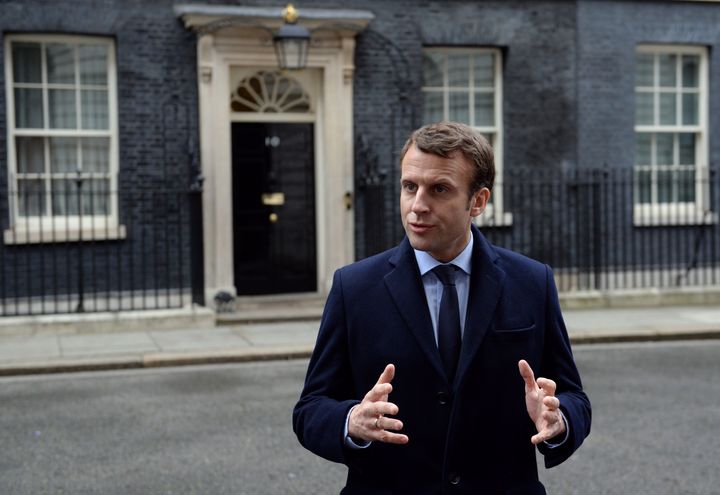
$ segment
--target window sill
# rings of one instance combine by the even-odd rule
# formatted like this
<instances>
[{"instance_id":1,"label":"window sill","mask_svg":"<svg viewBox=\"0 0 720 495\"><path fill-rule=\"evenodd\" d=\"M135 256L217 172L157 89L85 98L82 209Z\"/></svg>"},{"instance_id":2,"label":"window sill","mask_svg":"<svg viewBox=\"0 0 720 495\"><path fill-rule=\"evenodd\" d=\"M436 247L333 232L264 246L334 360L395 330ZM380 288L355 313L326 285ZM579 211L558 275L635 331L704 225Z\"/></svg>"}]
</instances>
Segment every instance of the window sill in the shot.
<instances>
[{"instance_id":1,"label":"window sill","mask_svg":"<svg viewBox=\"0 0 720 495\"><path fill-rule=\"evenodd\" d=\"M20 228L8 229L4 231L4 244L9 245L38 244L44 244L68 242L89 241L95 241L118 240L126 238L126 229L124 225L110 227L77 229L77 228L50 230L31 230Z\"/></svg>"},{"instance_id":2,"label":"window sill","mask_svg":"<svg viewBox=\"0 0 720 495\"><path fill-rule=\"evenodd\" d=\"M641 211L635 210L632 224L636 227L654 227L677 226L710 225L718 223L719 218L717 213L709 211L698 211L678 213L674 214L660 211Z\"/></svg>"},{"instance_id":3,"label":"window sill","mask_svg":"<svg viewBox=\"0 0 720 495\"><path fill-rule=\"evenodd\" d=\"M513 223L513 215L511 212L495 213L491 211L487 211L475 219L475 225L479 227L510 227Z\"/></svg>"}]
</instances>

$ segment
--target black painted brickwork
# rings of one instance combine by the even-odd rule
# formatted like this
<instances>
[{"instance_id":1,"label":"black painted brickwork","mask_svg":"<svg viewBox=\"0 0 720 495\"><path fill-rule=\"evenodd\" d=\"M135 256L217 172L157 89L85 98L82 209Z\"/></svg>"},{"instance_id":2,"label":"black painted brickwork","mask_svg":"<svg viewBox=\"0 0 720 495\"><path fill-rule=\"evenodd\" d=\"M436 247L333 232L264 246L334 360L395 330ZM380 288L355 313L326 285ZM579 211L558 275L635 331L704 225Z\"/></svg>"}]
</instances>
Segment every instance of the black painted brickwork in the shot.
<instances>
[{"instance_id":1,"label":"black painted brickwork","mask_svg":"<svg viewBox=\"0 0 720 495\"><path fill-rule=\"evenodd\" d=\"M189 287L189 232L186 192L189 179L188 142L197 143L197 91L195 35L187 31L173 13L171 1L59 1L19 0L1 2L0 29L3 36L10 33L36 33L105 36L115 40L118 97L120 223L126 226L128 235L126 240L83 243L83 256L86 288L95 283L101 290L108 285L128 289L149 289L157 286ZM49 245L4 245L1 250L3 272L1 284L6 296L32 294L52 288L52 292L75 292L77 288L77 243ZM0 99L0 228L7 229L9 220L7 194L7 164L5 94L3 89ZM154 194L159 191L181 194Z\"/></svg>"},{"instance_id":2,"label":"black painted brickwork","mask_svg":"<svg viewBox=\"0 0 720 495\"><path fill-rule=\"evenodd\" d=\"M372 0L316 1L301 2L298 7L360 8L372 11L375 16L367 31L358 36L354 85L354 122L357 141L362 139L385 173L382 234L389 245L402 235L397 204L398 152L409 132L421 124L421 55L423 46L498 46L503 52L503 93L504 165L507 170L530 167L541 172L600 167L631 167L633 159L634 86L634 52L637 43L691 43L710 47L710 109L720 108L719 42L720 5L705 2L584 0L533 1L529 0L483 1ZM194 35L187 33L172 11L173 1L64 1L6 0L1 4L0 29L4 32L54 32L113 36L117 40L119 99L121 191L184 187L187 181L186 139L197 139L197 103ZM371 255L365 235L366 204L360 186L367 171L365 156L356 145L356 257ZM120 208L135 232L152 232L148 217L166 215L160 204L152 212L125 204ZM545 209L537 200L520 195L511 199L514 218L528 218L559 204L552 198L544 198ZM718 164L720 146L714 136L720 123L717 111L710 111L710 164ZM0 195L6 191L6 132L0 132ZM282 6L286 2L214 0L207 4ZM7 225L7 201L0 197L0 224ZM134 232L127 241L116 242L143 251ZM5 107L4 92L0 96L0 125L4 131ZM184 117L162 117L174 112Z\"/></svg>"}]
</instances>

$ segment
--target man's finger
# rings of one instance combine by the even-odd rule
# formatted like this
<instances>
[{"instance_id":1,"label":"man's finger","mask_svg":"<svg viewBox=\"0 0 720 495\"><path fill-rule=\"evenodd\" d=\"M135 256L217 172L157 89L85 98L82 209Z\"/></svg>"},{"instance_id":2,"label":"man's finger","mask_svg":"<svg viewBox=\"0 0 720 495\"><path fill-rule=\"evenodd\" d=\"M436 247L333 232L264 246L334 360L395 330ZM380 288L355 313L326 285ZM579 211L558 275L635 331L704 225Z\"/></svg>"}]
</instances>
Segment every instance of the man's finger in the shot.
<instances>
[{"instance_id":1,"label":"man's finger","mask_svg":"<svg viewBox=\"0 0 720 495\"><path fill-rule=\"evenodd\" d=\"M386 401L388 396L392 390L392 386L390 383L394 377L395 372L395 368L393 364L388 364L381 374L375 386L365 395L365 399L373 402L378 401Z\"/></svg>"},{"instance_id":2,"label":"man's finger","mask_svg":"<svg viewBox=\"0 0 720 495\"><path fill-rule=\"evenodd\" d=\"M538 386L543 390L545 396L554 396L556 389L556 383L552 380L544 378L538 378L537 381Z\"/></svg>"},{"instance_id":3,"label":"man's finger","mask_svg":"<svg viewBox=\"0 0 720 495\"><path fill-rule=\"evenodd\" d=\"M373 404L371 416L375 417L380 416L388 415L392 416L396 415L399 411L398 406L392 403L388 402L376 402Z\"/></svg>"},{"instance_id":4,"label":"man's finger","mask_svg":"<svg viewBox=\"0 0 720 495\"><path fill-rule=\"evenodd\" d=\"M384 430L375 430L375 433L372 435L373 439L381 442L395 444L407 444L409 440L408 436L403 434L392 433L388 431Z\"/></svg>"},{"instance_id":5,"label":"man's finger","mask_svg":"<svg viewBox=\"0 0 720 495\"><path fill-rule=\"evenodd\" d=\"M388 415L393 416L398 414L399 410L398 406L393 403L380 401L372 401L374 402L362 403L357 407L358 411L356 412L369 421L374 422L378 416L383 416Z\"/></svg>"},{"instance_id":6,"label":"man's finger","mask_svg":"<svg viewBox=\"0 0 720 495\"><path fill-rule=\"evenodd\" d=\"M383 371L380 376L377 383L389 383L393 380L395 372L395 368L393 364L388 364Z\"/></svg>"},{"instance_id":7,"label":"man's finger","mask_svg":"<svg viewBox=\"0 0 720 495\"><path fill-rule=\"evenodd\" d=\"M539 433L535 435L531 438L531 443L535 445L537 445L541 443L546 440L546 436L543 431L543 433Z\"/></svg>"},{"instance_id":8,"label":"man's finger","mask_svg":"<svg viewBox=\"0 0 720 495\"><path fill-rule=\"evenodd\" d=\"M555 410L559 408L560 403L559 399L556 398L558 397L550 396L546 396L543 400L543 404L551 410Z\"/></svg>"},{"instance_id":9,"label":"man's finger","mask_svg":"<svg viewBox=\"0 0 720 495\"><path fill-rule=\"evenodd\" d=\"M533 371L528 363L524 360L520 360L518 363L519 370L521 375L525 382L526 387L532 389L536 388L537 384L535 380Z\"/></svg>"},{"instance_id":10,"label":"man's finger","mask_svg":"<svg viewBox=\"0 0 720 495\"><path fill-rule=\"evenodd\" d=\"M531 438L531 442L536 445L542 442L553 438L559 435L566 430L562 427L562 421L558 421L547 426L549 427L544 428L538 433Z\"/></svg>"},{"instance_id":11,"label":"man's finger","mask_svg":"<svg viewBox=\"0 0 720 495\"><path fill-rule=\"evenodd\" d=\"M385 430L389 430L398 431L402 429L404 425L400 420L395 419L384 416L382 416L375 421L374 426L379 429Z\"/></svg>"},{"instance_id":12,"label":"man's finger","mask_svg":"<svg viewBox=\"0 0 720 495\"><path fill-rule=\"evenodd\" d=\"M372 402L380 401L386 399L388 395L392 392L392 385L388 383L378 383L365 395L365 399Z\"/></svg>"}]
</instances>

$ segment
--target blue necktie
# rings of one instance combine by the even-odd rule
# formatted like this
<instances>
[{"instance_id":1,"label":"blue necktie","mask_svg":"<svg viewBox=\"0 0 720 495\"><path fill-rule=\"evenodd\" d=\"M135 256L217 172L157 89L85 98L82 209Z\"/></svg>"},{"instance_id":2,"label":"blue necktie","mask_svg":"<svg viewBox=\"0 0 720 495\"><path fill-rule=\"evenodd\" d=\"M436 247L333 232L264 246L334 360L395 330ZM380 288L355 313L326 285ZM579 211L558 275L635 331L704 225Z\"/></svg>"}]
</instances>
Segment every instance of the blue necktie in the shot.
<instances>
[{"instance_id":1,"label":"blue necktie","mask_svg":"<svg viewBox=\"0 0 720 495\"><path fill-rule=\"evenodd\" d=\"M455 272L458 268L454 265L439 265L432 270L437 276L443 285L443 289L438 318L438 345L441 358L449 383L453 383L461 348L461 332L458 299L455 283Z\"/></svg>"}]
</instances>

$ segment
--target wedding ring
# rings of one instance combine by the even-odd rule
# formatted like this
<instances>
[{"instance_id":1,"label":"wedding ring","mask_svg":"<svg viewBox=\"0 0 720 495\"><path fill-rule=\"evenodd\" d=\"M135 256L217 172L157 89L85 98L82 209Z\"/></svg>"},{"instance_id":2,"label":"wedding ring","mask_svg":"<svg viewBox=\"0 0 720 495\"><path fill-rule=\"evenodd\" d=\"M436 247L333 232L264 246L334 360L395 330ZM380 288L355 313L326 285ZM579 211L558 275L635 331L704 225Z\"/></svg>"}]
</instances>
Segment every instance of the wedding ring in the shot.
<instances>
[{"instance_id":1,"label":"wedding ring","mask_svg":"<svg viewBox=\"0 0 720 495\"><path fill-rule=\"evenodd\" d=\"M378 425L380 418L383 416L378 416L378 417L375 422L375 427L376 429L380 429L379 423Z\"/></svg>"}]
</instances>

